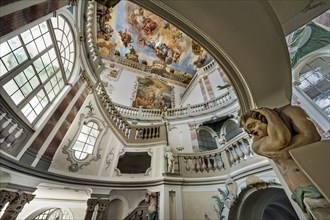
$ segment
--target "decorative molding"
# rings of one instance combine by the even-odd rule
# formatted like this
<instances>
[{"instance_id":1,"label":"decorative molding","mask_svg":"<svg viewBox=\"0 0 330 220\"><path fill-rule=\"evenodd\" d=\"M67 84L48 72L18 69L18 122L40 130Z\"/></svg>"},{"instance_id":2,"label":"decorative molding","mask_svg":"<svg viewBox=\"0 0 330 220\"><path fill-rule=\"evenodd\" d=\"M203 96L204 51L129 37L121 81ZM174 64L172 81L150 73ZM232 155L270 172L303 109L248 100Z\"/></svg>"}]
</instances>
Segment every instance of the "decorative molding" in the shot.
<instances>
[{"instance_id":1,"label":"decorative molding","mask_svg":"<svg viewBox=\"0 0 330 220\"><path fill-rule=\"evenodd\" d=\"M110 167L112 160L113 162L114 156L114 151L113 153L114 149L115 148L112 148L106 158L106 170Z\"/></svg>"},{"instance_id":2,"label":"decorative molding","mask_svg":"<svg viewBox=\"0 0 330 220\"><path fill-rule=\"evenodd\" d=\"M87 116L84 115L86 114L81 114L78 122L79 130L74 136L73 140L68 139L69 143L68 144L63 146L62 151L62 153L67 154L67 161L71 162L68 168L70 172L76 172L83 168L85 166L89 166L92 161L97 161L101 159L101 156L100 151L103 149L99 147L99 144L103 139L108 129L105 122L99 119L92 114L94 108L93 107L91 103L88 104L90 105L85 106L90 109ZM99 130L100 132L96 140L96 142L93 150L93 154L89 154L86 159L80 160L76 159L74 155L75 150L72 149L72 148L80 133L82 128L82 126L85 122L89 122L91 121L96 123L101 127Z\"/></svg>"}]
</instances>

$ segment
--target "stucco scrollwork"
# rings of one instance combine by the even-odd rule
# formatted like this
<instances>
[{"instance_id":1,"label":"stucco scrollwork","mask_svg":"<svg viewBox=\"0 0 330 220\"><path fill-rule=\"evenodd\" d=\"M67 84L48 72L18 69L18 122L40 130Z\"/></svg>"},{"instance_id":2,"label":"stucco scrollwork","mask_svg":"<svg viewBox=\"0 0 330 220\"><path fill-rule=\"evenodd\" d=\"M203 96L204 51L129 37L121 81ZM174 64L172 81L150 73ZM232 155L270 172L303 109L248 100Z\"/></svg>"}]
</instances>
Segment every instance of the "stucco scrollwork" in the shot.
<instances>
[{"instance_id":1,"label":"stucco scrollwork","mask_svg":"<svg viewBox=\"0 0 330 220\"><path fill-rule=\"evenodd\" d=\"M70 163L68 170L71 172L77 172L85 166L89 166L93 161L97 161L102 158L100 153L102 149L100 146L102 140L108 129L108 127L106 127L106 123L102 121L89 112L87 115L83 114L80 115L80 119L78 123L78 128L76 133L73 138L68 140L68 144L62 148L62 153L67 154L67 159ZM92 153L82 152L88 155L82 158L77 158L76 153L76 149L74 149L75 144L80 135L84 125L85 125L91 122L97 124L97 129L95 129L98 133L97 137L93 137L90 139L96 139L93 148ZM88 140L86 142L84 146L88 145L87 144ZM88 135L87 139L90 137Z\"/></svg>"}]
</instances>

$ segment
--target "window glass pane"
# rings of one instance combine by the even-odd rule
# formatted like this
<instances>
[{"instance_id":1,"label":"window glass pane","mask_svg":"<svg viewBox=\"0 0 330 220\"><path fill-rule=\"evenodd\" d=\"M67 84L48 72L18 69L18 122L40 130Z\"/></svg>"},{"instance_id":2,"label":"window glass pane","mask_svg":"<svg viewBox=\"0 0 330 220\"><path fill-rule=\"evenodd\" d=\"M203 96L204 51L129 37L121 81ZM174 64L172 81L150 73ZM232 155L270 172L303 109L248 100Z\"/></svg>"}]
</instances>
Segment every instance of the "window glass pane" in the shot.
<instances>
[{"instance_id":1,"label":"window glass pane","mask_svg":"<svg viewBox=\"0 0 330 220\"><path fill-rule=\"evenodd\" d=\"M35 73L32 67L33 66L28 66L24 71L25 75L27 78L28 79L33 78L31 77L35 76Z\"/></svg>"},{"instance_id":2,"label":"window glass pane","mask_svg":"<svg viewBox=\"0 0 330 220\"><path fill-rule=\"evenodd\" d=\"M26 59L27 61L27 56L23 48L20 48L16 50L15 49L14 54L19 64L20 63L21 63L25 61Z\"/></svg>"},{"instance_id":3,"label":"window glass pane","mask_svg":"<svg viewBox=\"0 0 330 220\"><path fill-rule=\"evenodd\" d=\"M31 58L35 57L38 53L37 48L34 41L26 45L27 50Z\"/></svg>"},{"instance_id":4,"label":"window glass pane","mask_svg":"<svg viewBox=\"0 0 330 220\"><path fill-rule=\"evenodd\" d=\"M3 56L9 54L7 53L11 52L11 50L7 42L3 42L5 43L1 43L0 46L0 56L3 57Z\"/></svg>"},{"instance_id":5,"label":"window glass pane","mask_svg":"<svg viewBox=\"0 0 330 220\"><path fill-rule=\"evenodd\" d=\"M94 137L97 137L99 133L99 130L93 129L92 128L90 135Z\"/></svg>"},{"instance_id":6,"label":"window glass pane","mask_svg":"<svg viewBox=\"0 0 330 220\"><path fill-rule=\"evenodd\" d=\"M56 39L61 42L63 33L59 30L55 30ZM60 50L61 52L61 47Z\"/></svg>"},{"instance_id":7,"label":"window glass pane","mask_svg":"<svg viewBox=\"0 0 330 220\"><path fill-rule=\"evenodd\" d=\"M58 27L57 22L57 18L51 18L51 20L53 28L57 28Z\"/></svg>"},{"instance_id":8,"label":"window glass pane","mask_svg":"<svg viewBox=\"0 0 330 220\"><path fill-rule=\"evenodd\" d=\"M78 141L77 140L72 148L74 150L82 151L85 144L82 142Z\"/></svg>"},{"instance_id":9,"label":"window glass pane","mask_svg":"<svg viewBox=\"0 0 330 220\"><path fill-rule=\"evenodd\" d=\"M39 81L36 76L34 77L30 80L30 83L33 89L37 88L38 84L39 86Z\"/></svg>"},{"instance_id":10,"label":"window glass pane","mask_svg":"<svg viewBox=\"0 0 330 220\"><path fill-rule=\"evenodd\" d=\"M49 33L46 33L43 37L47 48L48 47L51 45L52 45L52 41Z\"/></svg>"},{"instance_id":11,"label":"window glass pane","mask_svg":"<svg viewBox=\"0 0 330 220\"><path fill-rule=\"evenodd\" d=\"M90 136L88 136L86 143L90 145L94 145L96 140L94 137Z\"/></svg>"},{"instance_id":12,"label":"window glass pane","mask_svg":"<svg viewBox=\"0 0 330 220\"><path fill-rule=\"evenodd\" d=\"M3 87L8 94L10 96L19 89L17 85L14 80L10 80L10 81L3 86Z\"/></svg>"},{"instance_id":13,"label":"window glass pane","mask_svg":"<svg viewBox=\"0 0 330 220\"><path fill-rule=\"evenodd\" d=\"M13 54L11 53L7 55L2 58L2 60L7 68L9 70L10 70L17 66L18 64L18 63Z\"/></svg>"},{"instance_id":14,"label":"window glass pane","mask_svg":"<svg viewBox=\"0 0 330 220\"><path fill-rule=\"evenodd\" d=\"M36 26L35 26L32 28L31 29L32 34L35 40L37 38L41 35L41 33L38 25Z\"/></svg>"},{"instance_id":15,"label":"window glass pane","mask_svg":"<svg viewBox=\"0 0 330 220\"><path fill-rule=\"evenodd\" d=\"M43 34L47 32L48 32L48 28L45 20L44 22L43 22L40 24L39 25L42 35Z\"/></svg>"},{"instance_id":16,"label":"window glass pane","mask_svg":"<svg viewBox=\"0 0 330 220\"><path fill-rule=\"evenodd\" d=\"M30 30L28 30L24 32L21 34L21 36L23 40L24 44L26 44L32 41L33 40Z\"/></svg>"},{"instance_id":17,"label":"window glass pane","mask_svg":"<svg viewBox=\"0 0 330 220\"><path fill-rule=\"evenodd\" d=\"M27 79L23 72L21 73L14 78L16 83L17 83L17 85L21 87L21 86L27 82Z\"/></svg>"},{"instance_id":18,"label":"window glass pane","mask_svg":"<svg viewBox=\"0 0 330 220\"><path fill-rule=\"evenodd\" d=\"M85 153L75 152L75 154L77 158L78 159L82 160L86 158L88 154Z\"/></svg>"},{"instance_id":19,"label":"window glass pane","mask_svg":"<svg viewBox=\"0 0 330 220\"><path fill-rule=\"evenodd\" d=\"M43 51L44 49L45 51L46 46L45 45L42 37L39 37L39 38L35 40L39 53Z\"/></svg>"},{"instance_id":20,"label":"window glass pane","mask_svg":"<svg viewBox=\"0 0 330 220\"><path fill-rule=\"evenodd\" d=\"M323 109L324 108L330 105L330 91L328 92L326 93L328 94L323 94L314 99L315 103L321 108Z\"/></svg>"},{"instance_id":21,"label":"window glass pane","mask_svg":"<svg viewBox=\"0 0 330 220\"><path fill-rule=\"evenodd\" d=\"M59 27L58 25L59 29L63 30L65 21L64 20L61 16L58 17L58 21Z\"/></svg>"},{"instance_id":22,"label":"window glass pane","mask_svg":"<svg viewBox=\"0 0 330 220\"><path fill-rule=\"evenodd\" d=\"M46 70L45 69L43 70L38 74L42 82L45 82L48 78L48 76Z\"/></svg>"},{"instance_id":23,"label":"window glass pane","mask_svg":"<svg viewBox=\"0 0 330 220\"><path fill-rule=\"evenodd\" d=\"M91 129L91 128L88 127L84 125L82 128L81 132L85 134L89 134Z\"/></svg>"},{"instance_id":24,"label":"window glass pane","mask_svg":"<svg viewBox=\"0 0 330 220\"><path fill-rule=\"evenodd\" d=\"M7 70L5 66L1 60L0 61L0 76L2 76L6 74L7 72Z\"/></svg>"},{"instance_id":25,"label":"window glass pane","mask_svg":"<svg viewBox=\"0 0 330 220\"><path fill-rule=\"evenodd\" d=\"M88 137L88 135L83 133L80 133L80 134L77 140L78 140L85 143Z\"/></svg>"},{"instance_id":26,"label":"window glass pane","mask_svg":"<svg viewBox=\"0 0 330 220\"><path fill-rule=\"evenodd\" d=\"M33 63L35 68L37 72L40 72L44 67L44 66L41 59L39 58Z\"/></svg>"},{"instance_id":27,"label":"window glass pane","mask_svg":"<svg viewBox=\"0 0 330 220\"><path fill-rule=\"evenodd\" d=\"M26 83L21 89L22 93L23 91L24 96L28 96L32 91L32 88L29 83Z\"/></svg>"},{"instance_id":28,"label":"window glass pane","mask_svg":"<svg viewBox=\"0 0 330 220\"><path fill-rule=\"evenodd\" d=\"M14 37L9 40L8 41L8 42L10 46L11 50L14 50L22 45L18 37L16 37L18 36Z\"/></svg>"},{"instance_id":29,"label":"window glass pane","mask_svg":"<svg viewBox=\"0 0 330 220\"><path fill-rule=\"evenodd\" d=\"M48 53L47 53L42 56L42 60L45 66L46 64L46 66L50 63L50 59Z\"/></svg>"},{"instance_id":30,"label":"window glass pane","mask_svg":"<svg viewBox=\"0 0 330 220\"><path fill-rule=\"evenodd\" d=\"M20 103L24 98L24 97L23 93L19 90L17 90L11 97L11 98L14 102L16 105Z\"/></svg>"},{"instance_id":31,"label":"window glass pane","mask_svg":"<svg viewBox=\"0 0 330 220\"><path fill-rule=\"evenodd\" d=\"M89 154L93 154L93 152L94 146L92 145L86 145L86 149L85 152Z\"/></svg>"}]
</instances>

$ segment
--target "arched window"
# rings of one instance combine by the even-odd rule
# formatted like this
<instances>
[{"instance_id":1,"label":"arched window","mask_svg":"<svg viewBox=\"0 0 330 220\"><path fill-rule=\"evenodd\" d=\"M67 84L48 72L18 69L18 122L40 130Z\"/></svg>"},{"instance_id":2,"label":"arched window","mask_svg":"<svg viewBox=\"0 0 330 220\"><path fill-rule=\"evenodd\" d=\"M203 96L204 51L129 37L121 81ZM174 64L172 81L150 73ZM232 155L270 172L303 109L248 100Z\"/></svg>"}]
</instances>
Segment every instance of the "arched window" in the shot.
<instances>
[{"instance_id":1,"label":"arched window","mask_svg":"<svg viewBox=\"0 0 330 220\"><path fill-rule=\"evenodd\" d=\"M199 129L198 134L198 139L199 151L207 151L217 149L217 145L216 140L212 134L206 129Z\"/></svg>"},{"instance_id":2,"label":"arched window","mask_svg":"<svg viewBox=\"0 0 330 220\"><path fill-rule=\"evenodd\" d=\"M81 160L85 159L87 156L93 154L93 152L96 142L98 136L100 132L98 124L94 122L89 122L83 124L79 135L72 148L74 151L74 155L76 159Z\"/></svg>"},{"instance_id":3,"label":"arched window","mask_svg":"<svg viewBox=\"0 0 330 220\"><path fill-rule=\"evenodd\" d=\"M299 77L299 82L298 87L330 118L330 75L329 64L330 66L329 58L324 57L320 57L315 59L311 62L305 65L300 72Z\"/></svg>"},{"instance_id":4,"label":"arched window","mask_svg":"<svg viewBox=\"0 0 330 220\"><path fill-rule=\"evenodd\" d=\"M234 121L233 120L229 120L229 121L225 128L225 139L227 142L232 139L238 135L244 131L240 128L239 128L238 124Z\"/></svg>"},{"instance_id":5,"label":"arched window","mask_svg":"<svg viewBox=\"0 0 330 220\"><path fill-rule=\"evenodd\" d=\"M40 23L25 31L5 41L1 41L0 48L0 73L1 95L17 112L28 124L33 125L68 82L73 70L75 59L75 45L73 33L71 27L64 17L59 15Z\"/></svg>"},{"instance_id":6,"label":"arched window","mask_svg":"<svg viewBox=\"0 0 330 220\"><path fill-rule=\"evenodd\" d=\"M73 128L77 131L70 139L69 137L69 143L63 147L62 152L68 155L67 159L71 164L68 168L70 172L76 172L93 161L97 161L101 158L100 151L102 148L100 147L102 140L108 129L105 122L94 116L90 115L81 114L78 123L77 128Z\"/></svg>"},{"instance_id":7,"label":"arched window","mask_svg":"<svg viewBox=\"0 0 330 220\"><path fill-rule=\"evenodd\" d=\"M52 208L44 211L39 214L34 218L32 219L37 220L59 220L57 219L65 220L69 220L73 219L72 215L67 211L63 209L57 208Z\"/></svg>"}]
</instances>

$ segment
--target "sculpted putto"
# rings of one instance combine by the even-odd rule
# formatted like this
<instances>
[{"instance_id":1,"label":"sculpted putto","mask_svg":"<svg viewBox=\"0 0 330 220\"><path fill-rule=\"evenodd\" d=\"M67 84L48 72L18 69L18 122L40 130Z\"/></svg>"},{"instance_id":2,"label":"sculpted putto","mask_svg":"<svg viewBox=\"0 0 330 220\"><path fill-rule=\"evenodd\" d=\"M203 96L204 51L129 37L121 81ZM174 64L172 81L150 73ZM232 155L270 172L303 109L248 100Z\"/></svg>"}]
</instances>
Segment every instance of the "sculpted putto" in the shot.
<instances>
[{"instance_id":1,"label":"sculpted putto","mask_svg":"<svg viewBox=\"0 0 330 220\"><path fill-rule=\"evenodd\" d=\"M315 198L320 198L322 196L304 173L303 173L290 155L289 150L319 141L321 138L316 129L313 123L307 116L301 107L288 105L278 109L261 108L250 111L241 116L240 124L245 130L249 134L253 137L252 149L256 154L261 155L273 160L277 164L282 175L288 186L293 193L292 197L298 204L305 213L306 211L303 202L304 197Z\"/></svg>"}]
</instances>

